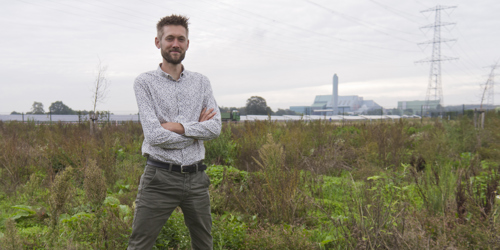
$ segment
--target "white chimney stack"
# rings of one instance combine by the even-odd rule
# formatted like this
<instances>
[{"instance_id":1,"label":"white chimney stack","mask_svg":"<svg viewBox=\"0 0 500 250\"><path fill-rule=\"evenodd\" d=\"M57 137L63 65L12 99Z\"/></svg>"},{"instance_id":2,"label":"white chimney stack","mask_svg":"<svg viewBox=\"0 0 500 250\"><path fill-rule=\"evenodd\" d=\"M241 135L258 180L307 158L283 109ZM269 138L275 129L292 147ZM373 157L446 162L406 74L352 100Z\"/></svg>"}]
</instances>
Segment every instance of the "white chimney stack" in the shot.
<instances>
[{"instance_id":1,"label":"white chimney stack","mask_svg":"<svg viewBox=\"0 0 500 250\"><path fill-rule=\"evenodd\" d=\"M336 74L334 74L333 79L333 88L332 99L332 103L333 115L337 115L338 113L338 78Z\"/></svg>"}]
</instances>

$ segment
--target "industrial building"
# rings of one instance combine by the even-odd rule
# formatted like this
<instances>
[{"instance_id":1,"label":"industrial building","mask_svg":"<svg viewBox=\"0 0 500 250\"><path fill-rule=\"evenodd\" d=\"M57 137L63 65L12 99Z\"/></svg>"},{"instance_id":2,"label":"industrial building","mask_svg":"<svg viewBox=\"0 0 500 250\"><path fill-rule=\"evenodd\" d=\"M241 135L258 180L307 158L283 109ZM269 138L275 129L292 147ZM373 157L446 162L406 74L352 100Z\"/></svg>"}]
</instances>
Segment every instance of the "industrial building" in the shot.
<instances>
[{"instance_id":1,"label":"industrial building","mask_svg":"<svg viewBox=\"0 0 500 250\"><path fill-rule=\"evenodd\" d=\"M345 113L359 114L375 109L379 109L383 108L372 100L362 100L364 98L356 95L346 96L338 96L338 76L335 74L333 77L333 84L332 95L319 95L315 97L314 103L310 106L290 106L290 110L294 111L297 113L309 115L335 115Z\"/></svg>"},{"instance_id":2,"label":"industrial building","mask_svg":"<svg viewBox=\"0 0 500 250\"><path fill-rule=\"evenodd\" d=\"M440 100L429 100L428 104L427 103L427 101L423 100L415 100L413 101L398 101L398 109L404 111L411 111L412 114L417 114L421 115L422 110L435 110L437 109L439 104L440 104ZM427 107L425 106L430 105Z\"/></svg>"}]
</instances>

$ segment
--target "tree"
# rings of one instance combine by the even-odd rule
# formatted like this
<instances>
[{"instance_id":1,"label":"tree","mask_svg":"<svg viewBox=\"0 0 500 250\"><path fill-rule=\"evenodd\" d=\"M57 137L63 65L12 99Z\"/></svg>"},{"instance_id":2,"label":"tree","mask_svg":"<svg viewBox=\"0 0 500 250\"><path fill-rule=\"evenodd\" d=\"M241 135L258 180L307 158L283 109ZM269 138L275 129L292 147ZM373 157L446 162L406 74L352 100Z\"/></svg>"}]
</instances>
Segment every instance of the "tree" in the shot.
<instances>
[{"instance_id":1,"label":"tree","mask_svg":"<svg viewBox=\"0 0 500 250\"><path fill-rule=\"evenodd\" d=\"M268 105L266 108L266 115L274 115L274 111L272 111L272 110Z\"/></svg>"},{"instance_id":2,"label":"tree","mask_svg":"<svg viewBox=\"0 0 500 250\"><path fill-rule=\"evenodd\" d=\"M247 115L246 108L247 107L241 107L237 110L240 112L240 116L242 116Z\"/></svg>"},{"instance_id":3,"label":"tree","mask_svg":"<svg viewBox=\"0 0 500 250\"><path fill-rule=\"evenodd\" d=\"M223 107L218 107L220 112L223 113L225 113L229 112L229 108L227 107L221 106Z\"/></svg>"},{"instance_id":4,"label":"tree","mask_svg":"<svg viewBox=\"0 0 500 250\"><path fill-rule=\"evenodd\" d=\"M276 111L275 114L276 115L280 116L285 115L297 115L297 113L296 112L289 109L278 109L277 113Z\"/></svg>"},{"instance_id":5,"label":"tree","mask_svg":"<svg viewBox=\"0 0 500 250\"><path fill-rule=\"evenodd\" d=\"M246 115L246 108L244 107L238 107L240 108L234 107L227 107L221 106L223 107L219 107L220 112L223 113L227 113L231 112L235 110L239 111L241 117L242 116Z\"/></svg>"},{"instance_id":6,"label":"tree","mask_svg":"<svg viewBox=\"0 0 500 250\"><path fill-rule=\"evenodd\" d=\"M49 110L52 114L73 114L75 113L72 109L67 106L61 101L56 101L50 105Z\"/></svg>"},{"instance_id":7,"label":"tree","mask_svg":"<svg viewBox=\"0 0 500 250\"><path fill-rule=\"evenodd\" d=\"M31 112L29 113L34 114L43 114L45 113L43 105L41 102L37 102L35 101L32 106Z\"/></svg>"},{"instance_id":8,"label":"tree","mask_svg":"<svg viewBox=\"0 0 500 250\"><path fill-rule=\"evenodd\" d=\"M388 109L388 114L391 115L400 115L398 116L402 115L402 110L394 108L389 110ZM380 115L380 110L379 113Z\"/></svg>"},{"instance_id":9,"label":"tree","mask_svg":"<svg viewBox=\"0 0 500 250\"><path fill-rule=\"evenodd\" d=\"M107 97L109 82L106 75L107 67L102 65L100 59L97 67L96 78L92 87L92 101L93 107L92 114L90 114L91 125L90 126L91 133L93 133L94 125L95 121L98 120L99 116L96 109L98 103L103 103Z\"/></svg>"},{"instance_id":10,"label":"tree","mask_svg":"<svg viewBox=\"0 0 500 250\"><path fill-rule=\"evenodd\" d=\"M268 107L265 99L259 96L251 96L246 102L246 113L249 115L268 115L269 110L271 112L273 111Z\"/></svg>"},{"instance_id":11,"label":"tree","mask_svg":"<svg viewBox=\"0 0 500 250\"><path fill-rule=\"evenodd\" d=\"M20 115L23 113L15 112L17 111L13 111L12 110L11 115Z\"/></svg>"},{"instance_id":12,"label":"tree","mask_svg":"<svg viewBox=\"0 0 500 250\"><path fill-rule=\"evenodd\" d=\"M413 115L414 113L413 109L409 108L411 109L405 109L403 113L405 114L403 115Z\"/></svg>"},{"instance_id":13,"label":"tree","mask_svg":"<svg viewBox=\"0 0 500 250\"><path fill-rule=\"evenodd\" d=\"M367 113L369 115L382 115L383 113L384 112L380 109L370 109L372 110L368 110Z\"/></svg>"},{"instance_id":14,"label":"tree","mask_svg":"<svg viewBox=\"0 0 500 250\"><path fill-rule=\"evenodd\" d=\"M223 107L219 107L220 112L223 113L227 113L231 112L235 110L239 110L238 111L242 108L231 107L227 107L221 106Z\"/></svg>"}]
</instances>

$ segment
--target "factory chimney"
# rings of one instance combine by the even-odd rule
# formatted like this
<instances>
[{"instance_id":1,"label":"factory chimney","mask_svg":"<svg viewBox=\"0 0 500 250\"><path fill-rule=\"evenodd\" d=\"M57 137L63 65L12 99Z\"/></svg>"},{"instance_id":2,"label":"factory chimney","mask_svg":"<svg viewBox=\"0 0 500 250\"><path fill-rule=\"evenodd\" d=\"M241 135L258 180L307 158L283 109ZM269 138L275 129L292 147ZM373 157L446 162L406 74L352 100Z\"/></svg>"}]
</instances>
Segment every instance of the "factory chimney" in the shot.
<instances>
[{"instance_id":1,"label":"factory chimney","mask_svg":"<svg viewBox=\"0 0 500 250\"><path fill-rule=\"evenodd\" d=\"M333 79L333 88L332 99L332 103L333 115L338 115L338 78L336 74L334 74Z\"/></svg>"}]
</instances>

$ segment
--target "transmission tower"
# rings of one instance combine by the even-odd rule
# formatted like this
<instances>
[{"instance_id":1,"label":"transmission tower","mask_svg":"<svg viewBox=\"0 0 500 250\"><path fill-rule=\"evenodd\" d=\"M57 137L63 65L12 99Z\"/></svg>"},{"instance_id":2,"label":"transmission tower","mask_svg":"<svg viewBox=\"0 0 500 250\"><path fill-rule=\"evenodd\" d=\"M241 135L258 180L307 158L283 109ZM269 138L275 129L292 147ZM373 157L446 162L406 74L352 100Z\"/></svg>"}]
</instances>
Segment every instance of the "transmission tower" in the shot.
<instances>
[{"instance_id":1,"label":"transmission tower","mask_svg":"<svg viewBox=\"0 0 500 250\"><path fill-rule=\"evenodd\" d=\"M441 22L441 10L456 8L456 6L442 6L438 5L436 7L421 11L422 13L427 12L435 12L435 20L434 24L430 24L426 26L421 27L421 29L432 28L434 29L434 33L433 40L417 44L419 45L428 44L432 44L432 54L431 58L424 59L416 62L417 63L430 63L429 81L426 94L426 105L422 108L426 111L429 110L431 105L430 101L438 101L440 106L440 111L442 111L443 103L443 95L441 77L441 61L455 60L459 58L454 58L441 55L441 43L453 41L456 41L456 39L441 39L441 26L453 25L456 23Z\"/></svg>"},{"instance_id":2,"label":"transmission tower","mask_svg":"<svg viewBox=\"0 0 500 250\"><path fill-rule=\"evenodd\" d=\"M494 103L494 78L495 74L494 73L495 69L499 66L498 61L493 65L489 66L491 69L488 79L484 85L481 101L481 104L480 109L483 110L483 104L486 99L486 103L485 103L487 107L493 107Z\"/></svg>"}]
</instances>

